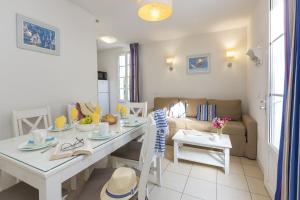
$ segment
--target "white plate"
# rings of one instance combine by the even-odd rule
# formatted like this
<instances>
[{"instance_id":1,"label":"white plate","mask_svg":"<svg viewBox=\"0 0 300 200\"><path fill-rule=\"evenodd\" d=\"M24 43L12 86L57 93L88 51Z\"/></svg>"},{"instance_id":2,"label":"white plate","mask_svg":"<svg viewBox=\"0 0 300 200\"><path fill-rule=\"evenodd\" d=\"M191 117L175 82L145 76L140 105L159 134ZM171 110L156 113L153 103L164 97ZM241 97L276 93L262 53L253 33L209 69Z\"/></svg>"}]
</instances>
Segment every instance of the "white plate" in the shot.
<instances>
[{"instance_id":1,"label":"white plate","mask_svg":"<svg viewBox=\"0 0 300 200\"><path fill-rule=\"evenodd\" d=\"M23 143L18 146L18 149L22 151L31 151L38 150L54 145L59 142L58 141L55 137L53 140L43 143L45 144L37 145L33 143L29 143L29 141L27 141Z\"/></svg>"},{"instance_id":2,"label":"white plate","mask_svg":"<svg viewBox=\"0 0 300 200\"><path fill-rule=\"evenodd\" d=\"M112 137L112 134L111 133L101 134L100 134L96 132L97 133L92 133L88 134L88 138L92 140L106 140Z\"/></svg>"},{"instance_id":3,"label":"white plate","mask_svg":"<svg viewBox=\"0 0 300 200\"><path fill-rule=\"evenodd\" d=\"M99 128L99 124L76 124L76 127L79 131L84 132L94 131L98 129Z\"/></svg>"},{"instance_id":4,"label":"white plate","mask_svg":"<svg viewBox=\"0 0 300 200\"><path fill-rule=\"evenodd\" d=\"M53 125L48 128L48 131L53 132L59 132L69 130L73 128L73 125L71 124L65 124L65 127L62 129L58 129Z\"/></svg>"},{"instance_id":5,"label":"white plate","mask_svg":"<svg viewBox=\"0 0 300 200\"><path fill-rule=\"evenodd\" d=\"M128 119L127 121L126 119L123 123L124 125L122 126L127 127L135 127L141 124L141 122L137 120L136 119L133 123L129 123Z\"/></svg>"}]
</instances>

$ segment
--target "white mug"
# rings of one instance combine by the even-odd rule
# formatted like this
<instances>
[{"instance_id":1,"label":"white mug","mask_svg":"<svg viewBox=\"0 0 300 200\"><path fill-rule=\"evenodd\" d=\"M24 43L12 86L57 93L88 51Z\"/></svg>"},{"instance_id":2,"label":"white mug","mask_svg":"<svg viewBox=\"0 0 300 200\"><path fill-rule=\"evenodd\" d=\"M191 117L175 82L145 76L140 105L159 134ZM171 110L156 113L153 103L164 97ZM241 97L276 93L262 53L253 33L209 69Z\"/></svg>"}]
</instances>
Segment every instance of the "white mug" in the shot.
<instances>
[{"instance_id":1,"label":"white mug","mask_svg":"<svg viewBox=\"0 0 300 200\"><path fill-rule=\"evenodd\" d=\"M47 130L43 129L38 129L31 131L33 140L34 142L34 144L39 145L41 145L45 143L46 142L47 134Z\"/></svg>"},{"instance_id":2,"label":"white mug","mask_svg":"<svg viewBox=\"0 0 300 200\"><path fill-rule=\"evenodd\" d=\"M128 123L131 125L135 123L136 117L133 115L129 115L128 118Z\"/></svg>"},{"instance_id":3,"label":"white mug","mask_svg":"<svg viewBox=\"0 0 300 200\"><path fill-rule=\"evenodd\" d=\"M100 134L107 134L109 131L109 123L107 122L103 122L99 123L99 130Z\"/></svg>"}]
</instances>

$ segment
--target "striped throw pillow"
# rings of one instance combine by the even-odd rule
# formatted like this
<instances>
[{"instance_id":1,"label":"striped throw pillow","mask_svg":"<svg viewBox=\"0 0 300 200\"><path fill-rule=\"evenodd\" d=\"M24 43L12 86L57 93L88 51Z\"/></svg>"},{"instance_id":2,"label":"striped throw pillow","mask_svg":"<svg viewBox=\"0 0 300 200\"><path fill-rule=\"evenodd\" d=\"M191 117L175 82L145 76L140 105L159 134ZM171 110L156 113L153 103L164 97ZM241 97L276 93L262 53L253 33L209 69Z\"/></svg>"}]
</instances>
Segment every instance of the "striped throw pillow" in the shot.
<instances>
[{"instance_id":1,"label":"striped throw pillow","mask_svg":"<svg viewBox=\"0 0 300 200\"><path fill-rule=\"evenodd\" d=\"M202 105L198 105L197 108L197 120L202 121L206 121L208 120L208 116L207 113L208 115L207 108L208 110L208 105L206 104L200 104Z\"/></svg>"},{"instance_id":2,"label":"striped throw pillow","mask_svg":"<svg viewBox=\"0 0 300 200\"><path fill-rule=\"evenodd\" d=\"M212 121L215 117L216 119L216 105L214 104L209 104L207 110L208 121Z\"/></svg>"}]
</instances>

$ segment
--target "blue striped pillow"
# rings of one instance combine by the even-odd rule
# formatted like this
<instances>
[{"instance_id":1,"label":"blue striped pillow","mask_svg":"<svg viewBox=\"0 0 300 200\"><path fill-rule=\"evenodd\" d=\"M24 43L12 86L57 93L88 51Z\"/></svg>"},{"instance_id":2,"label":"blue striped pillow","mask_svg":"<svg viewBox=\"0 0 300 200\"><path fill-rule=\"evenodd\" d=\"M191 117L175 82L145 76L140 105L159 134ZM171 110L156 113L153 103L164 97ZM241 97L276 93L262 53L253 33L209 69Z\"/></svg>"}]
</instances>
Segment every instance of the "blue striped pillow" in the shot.
<instances>
[{"instance_id":1,"label":"blue striped pillow","mask_svg":"<svg viewBox=\"0 0 300 200\"><path fill-rule=\"evenodd\" d=\"M207 113L208 115L207 108L208 110L208 105L206 104L201 104L197 106L197 120L202 121L208 121L208 117Z\"/></svg>"},{"instance_id":2,"label":"blue striped pillow","mask_svg":"<svg viewBox=\"0 0 300 200\"><path fill-rule=\"evenodd\" d=\"M209 104L207 110L208 121L212 121L215 117L216 119L216 105L214 104Z\"/></svg>"}]
</instances>

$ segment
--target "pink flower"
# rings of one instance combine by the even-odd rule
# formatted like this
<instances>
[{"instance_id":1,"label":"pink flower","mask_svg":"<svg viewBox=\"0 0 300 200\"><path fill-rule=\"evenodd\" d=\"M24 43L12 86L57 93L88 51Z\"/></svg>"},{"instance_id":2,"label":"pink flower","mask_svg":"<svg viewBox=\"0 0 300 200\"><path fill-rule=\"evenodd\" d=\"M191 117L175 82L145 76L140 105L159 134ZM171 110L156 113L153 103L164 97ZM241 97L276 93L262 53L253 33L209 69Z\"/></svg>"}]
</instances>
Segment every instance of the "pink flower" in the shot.
<instances>
[{"instance_id":1,"label":"pink flower","mask_svg":"<svg viewBox=\"0 0 300 200\"><path fill-rule=\"evenodd\" d=\"M213 128L220 129L224 128L224 127L229 120L230 122L231 118L229 117L225 117L221 118L215 118L212 120L212 124Z\"/></svg>"}]
</instances>

